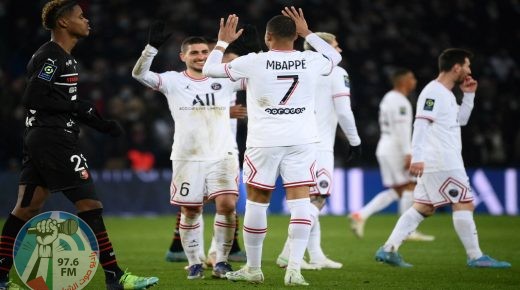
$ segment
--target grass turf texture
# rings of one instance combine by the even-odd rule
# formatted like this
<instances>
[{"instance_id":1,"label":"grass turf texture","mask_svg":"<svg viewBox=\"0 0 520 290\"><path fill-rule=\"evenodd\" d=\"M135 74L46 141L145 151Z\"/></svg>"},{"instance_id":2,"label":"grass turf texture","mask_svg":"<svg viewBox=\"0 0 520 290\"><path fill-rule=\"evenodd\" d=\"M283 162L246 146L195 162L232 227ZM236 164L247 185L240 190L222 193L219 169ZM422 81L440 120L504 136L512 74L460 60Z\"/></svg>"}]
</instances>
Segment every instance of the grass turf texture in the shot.
<instances>
[{"instance_id":1,"label":"grass turf texture","mask_svg":"<svg viewBox=\"0 0 520 290\"><path fill-rule=\"evenodd\" d=\"M520 289L520 217L498 217L479 215L475 217L480 237L480 244L483 251L495 258L512 262L513 268L504 270L494 269L472 269L467 267L464 250L453 228L450 214L439 214L422 222L420 228L422 232L436 236L435 242L406 242L399 251L407 261L415 266L410 269L401 269L374 262L374 254L378 247L382 245L390 233L397 219L397 215L375 215L367 222L364 239L357 239L350 231L346 217L326 216L321 217L323 249L330 258L343 263L344 267L338 270L326 269L319 271L302 271L303 275L311 285L305 289ZM142 217L130 218L106 218L107 228L117 256L119 265L138 275L156 276L160 278L159 285L150 289L287 289L283 284L284 270L277 267L275 261L285 241L287 234L288 216L269 216L267 237L264 243L263 260L263 271L266 278L264 284L257 285L211 278L211 268L205 271L206 278L202 280L186 280L185 263L169 263L164 261L164 255L169 246L175 221L175 216L162 216L151 218ZM104 277L100 265L96 276L85 289L104 289ZM211 235L213 215L205 217L205 245L207 249ZM16 283L20 283L13 268L11 275ZM242 265L232 262L234 269L238 269ZM239 240L243 246L242 232Z\"/></svg>"}]
</instances>

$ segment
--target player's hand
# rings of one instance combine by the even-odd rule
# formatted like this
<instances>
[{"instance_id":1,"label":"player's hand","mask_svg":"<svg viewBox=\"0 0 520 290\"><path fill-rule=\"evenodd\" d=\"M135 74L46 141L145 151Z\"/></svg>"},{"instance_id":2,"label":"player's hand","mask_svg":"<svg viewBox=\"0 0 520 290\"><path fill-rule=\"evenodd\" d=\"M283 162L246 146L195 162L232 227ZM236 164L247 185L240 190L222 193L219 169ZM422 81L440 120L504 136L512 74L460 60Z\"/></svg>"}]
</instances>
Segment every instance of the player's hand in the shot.
<instances>
[{"instance_id":1,"label":"player's hand","mask_svg":"<svg viewBox=\"0 0 520 290\"><path fill-rule=\"evenodd\" d=\"M349 162L353 160L356 160L360 158L362 154L362 150L361 145L353 146L351 145L349 148L349 152L347 158L347 162Z\"/></svg>"},{"instance_id":2,"label":"player's hand","mask_svg":"<svg viewBox=\"0 0 520 290\"><path fill-rule=\"evenodd\" d=\"M243 118L247 117L247 108L243 106L240 104L233 106L230 107L230 118L241 119L245 119Z\"/></svg>"},{"instance_id":3,"label":"player's hand","mask_svg":"<svg viewBox=\"0 0 520 290\"><path fill-rule=\"evenodd\" d=\"M303 10L299 7L298 10L293 6L289 7L286 7L281 11L283 15L289 17L295 22L296 26L296 31L298 35L304 38L311 33L312 33L308 28L307 22L306 21L304 17Z\"/></svg>"},{"instance_id":4,"label":"player's hand","mask_svg":"<svg viewBox=\"0 0 520 290\"><path fill-rule=\"evenodd\" d=\"M464 80L462 84L460 85L460 89L465 93L475 93L477 89L478 83L475 79L472 78L472 76L468 75Z\"/></svg>"},{"instance_id":5,"label":"player's hand","mask_svg":"<svg viewBox=\"0 0 520 290\"><path fill-rule=\"evenodd\" d=\"M225 22L223 17L220 20L220 26L218 34L218 39L219 41L223 41L228 43L232 43L234 41L238 38L239 38L243 31L243 29L241 29L237 31L237 27L239 18L234 14L230 14Z\"/></svg>"},{"instance_id":6,"label":"player's hand","mask_svg":"<svg viewBox=\"0 0 520 290\"><path fill-rule=\"evenodd\" d=\"M94 105L95 104L89 103L91 102L80 100L78 100L74 102L73 107L73 111L80 117L85 119L89 119L94 117L98 115L97 111Z\"/></svg>"},{"instance_id":7,"label":"player's hand","mask_svg":"<svg viewBox=\"0 0 520 290\"><path fill-rule=\"evenodd\" d=\"M164 31L165 25L166 24L162 21L155 20L151 25L149 31L148 43L152 46L157 49L165 42L172 34L172 32L166 33Z\"/></svg>"},{"instance_id":8,"label":"player's hand","mask_svg":"<svg viewBox=\"0 0 520 290\"><path fill-rule=\"evenodd\" d=\"M423 173L424 169L424 162L415 162L410 165L409 171L411 175L417 177L421 177Z\"/></svg>"}]
</instances>

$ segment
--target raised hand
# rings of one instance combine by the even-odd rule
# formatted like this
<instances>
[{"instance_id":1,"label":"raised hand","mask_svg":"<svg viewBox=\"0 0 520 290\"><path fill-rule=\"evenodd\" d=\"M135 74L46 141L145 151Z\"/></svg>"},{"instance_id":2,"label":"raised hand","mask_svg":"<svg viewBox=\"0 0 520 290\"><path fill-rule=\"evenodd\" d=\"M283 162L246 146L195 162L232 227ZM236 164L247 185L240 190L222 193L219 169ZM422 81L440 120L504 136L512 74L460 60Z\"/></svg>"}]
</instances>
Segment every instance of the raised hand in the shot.
<instances>
[{"instance_id":1,"label":"raised hand","mask_svg":"<svg viewBox=\"0 0 520 290\"><path fill-rule=\"evenodd\" d=\"M461 85L460 84L460 89L465 93L472 93L476 92L477 86L478 86L478 82L469 75L468 74Z\"/></svg>"},{"instance_id":2,"label":"raised hand","mask_svg":"<svg viewBox=\"0 0 520 290\"><path fill-rule=\"evenodd\" d=\"M171 36L172 32L166 33L164 32L165 24L163 21L154 21L151 25L149 30L149 34L148 43L152 46L157 49Z\"/></svg>"},{"instance_id":3,"label":"raised hand","mask_svg":"<svg viewBox=\"0 0 520 290\"><path fill-rule=\"evenodd\" d=\"M299 7L298 10L293 6L290 7L286 7L281 11L283 15L289 17L295 22L297 34L302 37L306 37L308 34L312 33L308 28L307 22L306 21L304 17L303 10Z\"/></svg>"},{"instance_id":4,"label":"raised hand","mask_svg":"<svg viewBox=\"0 0 520 290\"><path fill-rule=\"evenodd\" d=\"M225 22L223 17L220 20L220 26L218 34L218 39L219 41L223 41L229 43L231 43L237 39L242 34L243 30L244 29L241 29L237 31L237 27L239 18L234 14L230 14Z\"/></svg>"}]
</instances>

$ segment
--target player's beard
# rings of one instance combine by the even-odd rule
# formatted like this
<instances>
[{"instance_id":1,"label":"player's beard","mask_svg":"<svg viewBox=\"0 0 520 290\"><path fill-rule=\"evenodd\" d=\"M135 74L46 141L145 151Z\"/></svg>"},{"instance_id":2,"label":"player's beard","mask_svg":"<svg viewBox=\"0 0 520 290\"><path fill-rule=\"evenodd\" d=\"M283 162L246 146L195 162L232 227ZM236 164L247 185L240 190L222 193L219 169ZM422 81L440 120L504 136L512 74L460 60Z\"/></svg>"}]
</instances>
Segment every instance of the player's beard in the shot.
<instances>
[{"instance_id":1,"label":"player's beard","mask_svg":"<svg viewBox=\"0 0 520 290\"><path fill-rule=\"evenodd\" d=\"M463 73L461 73L458 78L455 82L455 83L456 86L460 86L463 82L464 84L465 77L466 79L467 74Z\"/></svg>"}]
</instances>

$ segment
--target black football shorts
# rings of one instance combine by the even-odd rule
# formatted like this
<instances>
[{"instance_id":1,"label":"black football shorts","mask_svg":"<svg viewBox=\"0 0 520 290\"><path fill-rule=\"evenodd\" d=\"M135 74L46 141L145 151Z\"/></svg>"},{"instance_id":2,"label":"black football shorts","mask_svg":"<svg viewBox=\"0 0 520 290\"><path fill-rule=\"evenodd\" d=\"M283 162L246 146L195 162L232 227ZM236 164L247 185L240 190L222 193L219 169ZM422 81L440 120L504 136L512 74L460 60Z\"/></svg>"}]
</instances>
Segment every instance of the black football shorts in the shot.
<instances>
[{"instance_id":1,"label":"black football shorts","mask_svg":"<svg viewBox=\"0 0 520 290\"><path fill-rule=\"evenodd\" d=\"M51 192L62 191L78 188L92 188L92 178L87 163L87 159L80 151L78 145L78 133L62 128L47 128L39 127L26 130L24 138L23 151L23 160L20 180L19 184L30 184L48 188Z\"/></svg>"}]
</instances>

